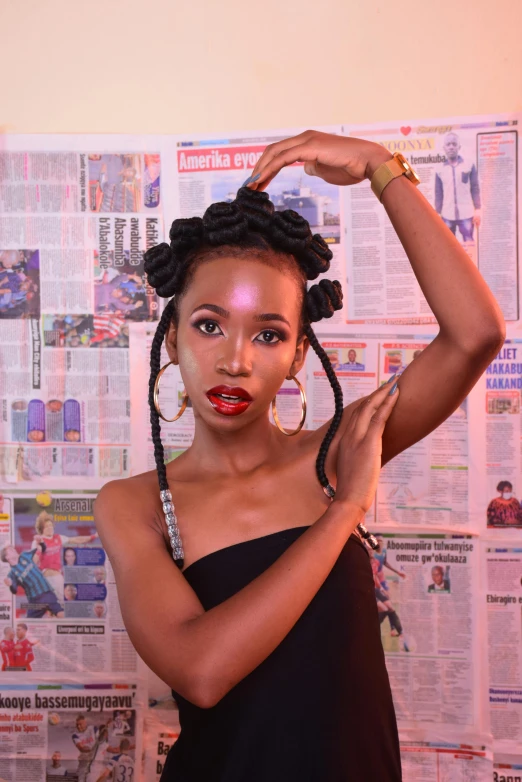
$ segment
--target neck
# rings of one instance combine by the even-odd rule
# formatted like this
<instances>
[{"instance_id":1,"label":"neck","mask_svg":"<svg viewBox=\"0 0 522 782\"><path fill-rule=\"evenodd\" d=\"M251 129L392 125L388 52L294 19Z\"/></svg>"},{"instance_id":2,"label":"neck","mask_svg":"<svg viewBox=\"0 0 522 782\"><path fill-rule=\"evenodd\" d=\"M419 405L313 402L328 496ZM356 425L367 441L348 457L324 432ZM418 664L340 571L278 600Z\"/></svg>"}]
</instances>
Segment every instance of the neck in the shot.
<instances>
[{"instance_id":1,"label":"neck","mask_svg":"<svg viewBox=\"0 0 522 782\"><path fill-rule=\"evenodd\" d=\"M282 436L270 422L267 414L236 431L225 432L214 429L196 417L195 433L194 439L186 458L196 465L199 474L203 473L213 478L238 477L249 473L271 461L276 461L282 446Z\"/></svg>"}]
</instances>

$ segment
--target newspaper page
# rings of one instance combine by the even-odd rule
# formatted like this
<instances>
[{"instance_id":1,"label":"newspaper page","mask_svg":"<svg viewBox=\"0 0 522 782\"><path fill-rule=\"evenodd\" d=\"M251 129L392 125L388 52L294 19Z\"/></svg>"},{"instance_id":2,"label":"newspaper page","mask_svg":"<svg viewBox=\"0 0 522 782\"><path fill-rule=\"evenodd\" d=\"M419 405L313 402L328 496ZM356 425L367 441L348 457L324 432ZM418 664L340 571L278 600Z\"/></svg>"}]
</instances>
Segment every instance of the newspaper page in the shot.
<instances>
[{"instance_id":1,"label":"newspaper page","mask_svg":"<svg viewBox=\"0 0 522 782\"><path fill-rule=\"evenodd\" d=\"M497 538L522 541L522 509L521 454L522 436L520 403L522 383L522 338L506 339L505 344L477 384L474 394L472 417L475 423L471 433L472 443L471 450L474 455L474 472L476 476L473 494L473 514L479 521L479 529L492 539Z\"/></svg>"},{"instance_id":2,"label":"newspaper page","mask_svg":"<svg viewBox=\"0 0 522 782\"><path fill-rule=\"evenodd\" d=\"M94 492L54 491L43 489L36 493L16 491L0 496L0 647L2 658L2 671L24 678L31 672L50 674L83 674L101 672L110 674L135 673L139 668L138 658L125 629L119 605L114 575L109 561L97 535L93 517Z\"/></svg>"},{"instance_id":3,"label":"newspaper page","mask_svg":"<svg viewBox=\"0 0 522 782\"><path fill-rule=\"evenodd\" d=\"M96 782L100 779L140 780L144 705L140 684L126 682L114 684L42 682L22 684L4 683L0 697L0 778L12 782L57 782L65 777L72 782Z\"/></svg>"},{"instance_id":4,"label":"newspaper page","mask_svg":"<svg viewBox=\"0 0 522 782\"><path fill-rule=\"evenodd\" d=\"M480 643L477 631L477 607L474 599L478 591L478 543L468 536L434 535L425 534L411 535L388 533L378 535L379 551L370 553L382 639L399 727L406 729L420 727L420 723L470 730L478 729L481 704L478 659Z\"/></svg>"},{"instance_id":5,"label":"newspaper page","mask_svg":"<svg viewBox=\"0 0 522 782\"><path fill-rule=\"evenodd\" d=\"M418 528L435 527L448 530L474 531L474 522L468 510L469 488L468 405L465 399L457 410L436 430L387 464L381 472L374 508L367 516L367 523L388 527L397 526ZM397 373L402 373L418 356L433 338L425 335L372 335L355 333L349 336L338 334L322 337L320 342L331 361L342 388L345 406L370 393ZM307 373L307 385L311 406L311 427L317 428L330 419L334 411L333 393L326 375L316 354L309 350Z\"/></svg>"},{"instance_id":6,"label":"newspaper page","mask_svg":"<svg viewBox=\"0 0 522 782\"><path fill-rule=\"evenodd\" d=\"M135 322L156 320L158 311L157 297L147 282L143 267L143 252L163 239L160 153L157 139L90 137L8 137L0 157L0 363L2 399L0 475L9 482L39 482L44 478L60 486L60 479L80 477L96 486L113 477L125 477L130 471L130 437L128 367L129 330Z\"/></svg>"},{"instance_id":7,"label":"newspaper page","mask_svg":"<svg viewBox=\"0 0 522 782\"><path fill-rule=\"evenodd\" d=\"M136 474L155 469L154 452L151 435L148 399L149 389L149 358L155 327L150 324L144 324L132 330L130 343L131 391L132 408L131 433L133 458L132 473ZM178 456L193 443L195 426L193 407L189 396L186 408L177 421L169 423L161 421L161 436L167 463ZM171 364L161 376L159 387L159 406L166 419L172 419L180 413L185 397L185 389L179 366ZM300 390L294 381L285 380L275 399L276 410L281 426L291 432L299 426L302 414L302 402ZM161 367L166 366L170 360L163 344L161 355ZM304 368L297 376L304 390L306 384L306 371ZM273 423L272 408L269 414Z\"/></svg>"},{"instance_id":8,"label":"newspaper page","mask_svg":"<svg viewBox=\"0 0 522 782\"><path fill-rule=\"evenodd\" d=\"M522 755L513 756L495 753L494 757L493 772L493 782L522 782Z\"/></svg>"},{"instance_id":9,"label":"newspaper page","mask_svg":"<svg viewBox=\"0 0 522 782\"><path fill-rule=\"evenodd\" d=\"M170 149L166 159L169 171L176 172L177 197L168 213L181 217L201 216L210 204L217 201L233 201L239 188L250 175L259 158L268 145L299 133L304 129L281 129L281 130L235 133L222 138L196 136L180 139ZM342 193L342 189L319 178L305 175L303 163L296 163L283 169L270 184L268 191L277 211L295 210L310 223L312 233L319 233L329 245L333 255L330 269L326 276L330 279L338 279L343 285L346 277ZM338 311L331 319L329 325L343 323L345 319L343 311ZM342 126L330 126L319 129L327 132L341 134Z\"/></svg>"},{"instance_id":10,"label":"newspaper page","mask_svg":"<svg viewBox=\"0 0 522 782\"><path fill-rule=\"evenodd\" d=\"M150 710L146 712L143 745L143 779L147 782L159 782L169 750L179 737L180 730L178 712L173 710L158 709Z\"/></svg>"},{"instance_id":11,"label":"newspaper page","mask_svg":"<svg viewBox=\"0 0 522 782\"><path fill-rule=\"evenodd\" d=\"M518 131L520 116L514 114L412 121L349 127L349 135L377 142L393 153L400 152L415 169L421 180L420 189L475 262L498 301L507 322L520 319L519 272L518 266L519 248L517 204L518 193ZM405 252L384 210L366 182L346 189L348 323L434 323L433 315L414 276Z\"/></svg>"},{"instance_id":12,"label":"newspaper page","mask_svg":"<svg viewBox=\"0 0 522 782\"><path fill-rule=\"evenodd\" d=\"M519 752L522 745L522 547L515 548L508 544L493 544L483 542L483 585L485 589L485 608L487 620L487 639L489 682L489 705L490 723L496 751Z\"/></svg>"},{"instance_id":13,"label":"newspaper page","mask_svg":"<svg viewBox=\"0 0 522 782\"><path fill-rule=\"evenodd\" d=\"M458 741L444 741L440 739L422 740L401 736L401 755L403 778L404 782L491 782L493 770L493 754L490 746L479 742L475 736L469 737L463 734Z\"/></svg>"}]
</instances>

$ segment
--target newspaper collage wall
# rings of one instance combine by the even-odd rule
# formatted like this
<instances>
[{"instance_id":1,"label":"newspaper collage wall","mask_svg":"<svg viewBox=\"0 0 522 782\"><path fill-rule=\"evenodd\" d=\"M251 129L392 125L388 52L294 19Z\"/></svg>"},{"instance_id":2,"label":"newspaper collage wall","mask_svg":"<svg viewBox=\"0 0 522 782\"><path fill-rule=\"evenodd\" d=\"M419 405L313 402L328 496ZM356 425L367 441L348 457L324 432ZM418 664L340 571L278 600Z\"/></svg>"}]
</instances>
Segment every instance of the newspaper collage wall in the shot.
<instances>
[{"instance_id":1,"label":"newspaper collage wall","mask_svg":"<svg viewBox=\"0 0 522 782\"><path fill-rule=\"evenodd\" d=\"M98 489L107 481L153 468L147 404L148 356L160 306L143 273L143 251L163 240L174 217L200 215L212 201L232 199L267 144L299 131L287 129L217 138L162 136L4 136L0 159L0 367L2 411L0 429L0 648L0 781L21 782L68 780L158 780L168 750L179 734L177 710L167 687L148 671L131 646L120 613L113 572L95 531L92 506ZM385 466L368 523L382 537L381 553L373 557L374 576L392 609L380 628L399 722L405 782L504 782L522 778L522 318L520 310L518 200L520 196L519 126L522 114L322 128L331 132L368 138L405 155L420 175L421 189L476 263L502 307L509 331L505 346L460 408L440 428ZM277 209L291 208L301 213L331 246L334 256L329 276L343 281L345 309L315 329L340 378L346 403L368 393L416 358L438 330L388 218L366 183L344 190L307 176L298 163L282 171L268 189ZM308 428L319 427L334 412L330 386L312 351L302 375L309 403ZM177 423L161 427L168 458L173 459L192 442L194 422L190 407ZM284 426L294 427L300 416L300 396L292 383L283 384L277 406ZM177 409L182 396L182 378L173 371L166 375L161 402ZM447 164L450 155L459 155L457 168Z\"/></svg>"}]
</instances>

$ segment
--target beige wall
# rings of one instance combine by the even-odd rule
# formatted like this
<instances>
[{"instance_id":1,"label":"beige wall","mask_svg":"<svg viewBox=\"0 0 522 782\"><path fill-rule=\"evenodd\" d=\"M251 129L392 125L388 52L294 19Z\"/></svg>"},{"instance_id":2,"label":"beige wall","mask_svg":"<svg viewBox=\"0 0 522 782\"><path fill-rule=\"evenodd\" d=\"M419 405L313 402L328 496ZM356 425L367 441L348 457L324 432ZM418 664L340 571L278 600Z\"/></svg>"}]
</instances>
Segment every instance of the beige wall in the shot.
<instances>
[{"instance_id":1,"label":"beige wall","mask_svg":"<svg viewBox=\"0 0 522 782\"><path fill-rule=\"evenodd\" d=\"M284 0L11 0L0 2L0 34L2 57L2 93L0 125L6 132L205 132L383 120L522 110L522 1L514 0Z\"/></svg>"}]
</instances>

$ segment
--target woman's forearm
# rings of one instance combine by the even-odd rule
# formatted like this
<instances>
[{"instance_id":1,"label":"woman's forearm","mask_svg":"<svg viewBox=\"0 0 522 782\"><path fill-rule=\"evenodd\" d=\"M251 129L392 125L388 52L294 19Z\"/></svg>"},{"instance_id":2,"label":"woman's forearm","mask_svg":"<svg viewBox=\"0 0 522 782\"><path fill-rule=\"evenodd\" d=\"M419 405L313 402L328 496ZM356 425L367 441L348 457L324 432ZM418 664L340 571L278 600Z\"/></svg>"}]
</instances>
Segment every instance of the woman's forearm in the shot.
<instances>
[{"instance_id":1,"label":"woman's forearm","mask_svg":"<svg viewBox=\"0 0 522 782\"><path fill-rule=\"evenodd\" d=\"M357 508L334 502L322 517L307 530L263 573L226 601L186 623L183 643L200 652L201 660L197 667L201 678L201 700L208 706L214 705L232 688L269 656L285 637L307 607L329 574L348 538L364 515Z\"/></svg>"}]
</instances>

